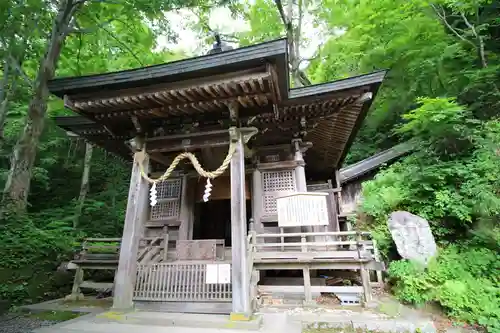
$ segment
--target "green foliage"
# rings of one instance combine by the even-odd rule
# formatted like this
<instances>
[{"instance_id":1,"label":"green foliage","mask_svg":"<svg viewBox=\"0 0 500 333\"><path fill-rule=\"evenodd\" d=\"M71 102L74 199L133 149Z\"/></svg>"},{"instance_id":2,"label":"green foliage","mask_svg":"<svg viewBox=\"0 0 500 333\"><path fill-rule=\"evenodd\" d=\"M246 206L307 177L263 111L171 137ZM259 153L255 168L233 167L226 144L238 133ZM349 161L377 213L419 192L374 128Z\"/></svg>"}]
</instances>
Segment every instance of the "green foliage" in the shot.
<instances>
[{"instance_id":1,"label":"green foliage","mask_svg":"<svg viewBox=\"0 0 500 333\"><path fill-rule=\"evenodd\" d=\"M386 226L387 215L394 210L406 210L429 219L434 234L439 243L445 246L437 257L425 269L407 261L398 261L391 263L389 273L397 297L408 303L421 304L428 302L437 302L452 316L458 319L483 326L492 332L500 331L500 293L498 272L500 268L498 252L500 245L500 231L497 226L500 213L500 182L496 175L500 174L500 158L498 151L500 140L500 122L496 119L481 121L474 117L473 112L450 99L425 98L417 100L421 106L404 115L405 122L394 130L402 135L413 138L419 145L416 152L378 174L374 180L366 183L363 190L364 200L362 206L363 211L373 218L372 228L381 250L387 258L391 253L392 241Z\"/></svg>"},{"instance_id":2,"label":"green foliage","mask_svg":"<svg viewBox=\"0 0 500 333\"><path fill-rule=\"evenodd\" d=\"M420 99L421 106L405 115L406 123L395 130L400 133L417 139L420 147L414 154L395 164L378 174L376 178L364 185L364 200L362 210L384 224L387 214L398 209L407 210L431 221L434 233L443 241L448 236L456 237L465 233L479 218L500 215L500 180L495 175L500 174L500 157L497 150L500 139L499 123L496 119L486 122L475 120L467 109L448 99Z\"/></svg>"},{"instance_id":3,"label":"green foliage","mask_svg":"<svg viewBox=\"0 0 500 333\"><path fill-rule=\"evenodd\" d=\"M438 302L452 315L460 319L485 326L492 331L499 330L498 278L494 275L498 270L498 253L500 233L496 227L500 220L500 137L498 113L500 100L500 58L498 21L499 13L498 1L466 1L444 0L430 3L426 1L378 1L322 0L323 6L316 17L331 29L342 28L344 32L331 37L320 50L320 57L309 65L308 74L316 83L385 68L390 70L345 163L354 162L404 140L411 140L416 148L413 153L379 173L374 180L364 184L362 210L368 217L368 226L386 260L395 257L395 248L386 224L388 214L396 210L406 210L429 220L434 234L442 250L438 258L425 269L403 261L391 263L390 274L395 284L395 292L402 300L413 303Z\"/></svg>"},{"instance_id":4,"label":"green foliage","mask_svg":"<svg viewBox=\"0 0 500 333\"><path fill-rule=\"evenodd\" d=\"M481 247L477 248L474 243L466 246L450 246L440 252L439 256L430 262L427 268L421 267L414 263L407 261L398 261L391 263L388 274L394 286L395 295L404 302L415 304L421 304L431 301L437 302L454 318L471 323L476 323L485 327L491 332L500 332L500 279L498 275L500 268L500 263L496 249L490 249Z\"/></svg>"},{"instance_id":5,"label":"green foliage","mask_svg":"<svg viewBox=\"0 0 500 333\"><path fill-rule=\"evenodd\" d=\"M73 235L64 229L50 224L45 228L36 227L34 221L26 217L17 217L6 214L0 222L0 252L2 256L0 263L0 299L14 304L22 302L35 302L69 292L68 283L72 277L66 278L64 276L55 274L57 267L61 262L69 259L72 252Z\"/></svg>"},{"instance_id":6,"label":"green foliage","mask_svg":"<svg viewBox=\"0 0 500 333\"><path fill-rule=\"evenodd\" d=\"M118 237L122 232L129 178L130 165L96 147L94 151L90 173L89 193L84 203L77 230L72 227L81 182L85 144L83 140L71 139L51 121L47 121L38 147L36 163L32 175L27 216L4 216L0 223L1 232L0 239L0 298L14 304L22 302L35 302L41 299L67 294L71 285L71 274L58 274L55 269L61 262L72 258L75 240L85 237ZM100 73L156 64L179 59L183 55L157 49L157 38L160 33L170 39L172 35L164 16L165 11L175 7L197 5L210 7L211 3L202 1L128 1L121 3L88 0L76 13L73 27L75 31L67 37L57 65L57 76L69 76ZM53 25L57 3L41 0L22 2L10 0L0 5L0 38L0 63L7 57L14 57L21 70L10 74L8 85L0 88L10 90L11 94L7 109L5 127L0 123L0 186L4 188L10 165L11 154L19 135L23 130L31 94L31 84L21 78L21 73L29 80L34 81ZM64 109L62 100L51 97L48 103L48 116L68 115L69 111ZM1 68L0 77L6 75Z\"/></svg>"},{"instance_id":7,"label":"green foliage","mask_svg":"<svg viewBox=\"0 0 500 333\"><path fill-rule=\"evenodd\" d=\"M243 45L250 45L271 40L282 37L284 33L284 27L275 4L273 0L257 0L249 4L246 13L246 19L248 20L251 30L247 32L240 33L239 36L240 43Z\"/></svg>"},{"instance_id":8,"label":"green foliage","mask_svg":"<svg viewBox=\"0 0 500 333\"><path fill-rule=\"evenodd\" d=\"M472 111L491 117L498 113L499 94L498 41L500 34L497 27L499 13L498 0L491 4L487 1L465 3L453 0L440 2L450 13L450 23L458 27L470 41L465 43L445 26L427 1L382 0L378 1L322 0L323 5L317 18L331 29L343 28L345 33L332 35L324 44L320 51L320 56L308 68L308 74L315 83L365 73L379 69L389 69L388 75L345 163L351 163L366 157L382 149L391 147L401 139L398 134L391 131L402 122L401 116L414 107L415 99L424 96L432 98L447 96L456 97L462 105L475 105ZM484 41L488 66L484 68L479 67L478 50L471 46L477 39L463 20L451 21L463 13L467 16L472 8L479 14L469 18L468 23L473 25Z\"/></svg>"}]
</instances>

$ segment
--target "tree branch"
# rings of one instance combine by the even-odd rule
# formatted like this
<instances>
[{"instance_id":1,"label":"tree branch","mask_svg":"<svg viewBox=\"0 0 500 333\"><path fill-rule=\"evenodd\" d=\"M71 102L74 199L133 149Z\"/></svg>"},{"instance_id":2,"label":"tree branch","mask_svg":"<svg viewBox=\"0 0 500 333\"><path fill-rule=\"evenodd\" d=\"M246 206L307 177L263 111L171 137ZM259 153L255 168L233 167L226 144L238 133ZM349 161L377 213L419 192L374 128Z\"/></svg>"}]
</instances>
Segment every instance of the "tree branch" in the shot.
<instances>
[{"instance_id":1,"label":"tree branch","mask_svg":"<svg viewBox=\"0 0 500 333\"><path fill-rule=\"evenodd\" d=\"M91 33L96 31L100 28L102 28L109 25L111 23L117 19L113 18L101 23L96 26L87 28L80 28L75 19L74 24L76 28L72 28L70 32L70 33L81 34Z\"/></svg>"},{"instance_id":2,"label":"tree branch","mask_svg":"<svg viewBox=\"0 0 500 333\"><path fill-rule=\"evenodd\" d=\"M299 79L304 86L306 86L311 85L311 81L308 78L304 71L298 69L299 77Z\"/></svg>"},{"instance_id":3,"label":"tree branch","mask_svg":"<svg viewBox=\"0 0 500 333\"><path fill-rule=\"evenodd\" d=\"M11 55L9 55L9 59L11 64L16 70L26 83L31 87L33 86L33 82L28 76L22 68L18 61Z\"/></svg>"},{"instance_id":4,"label":"tree branch","mask_svg":"<svg viewBox=\"0 0 500 333\"><path fill-rule=\"evenodd\" d=\"M284 25L286 26L284 27L288 27L289 23L289 22L284 12L283 6L281 0L275 0L275 3L277 7ZM290 1L292 0L288 0Z\"/></svg>"},{"instance_id":5,"label":"tree branch","mask_svg":"<svg viewBox=\"0 0 500 333\"><path fill-rule=\"evenodd\" d=\"M302 63L302 62L306 61L307 62L311 62L320 58L320 55L319 54L315 56L310 58L301 58L299 61L299 67Z\"/></svg>"},{"instance_id":6,"label":"tree branch","mask_svg":"<svg viewBox=\"0 0 500 333\"><path fill-rule=\"evenodd\" d=\"M458 31L454 28L448 23L445 11L442 7L440 7L441 11L439 10L437 5L431 4L431 6L434 10L437 15L449 30L454 34L460 39L465 42L471 44L474 48L478 47L472 42L457 32Z\"/></svg>"},{"instance_id":7,"label":"tree branch","mask_svg":"<svg viewBox=\"0 0 500 333\"><path fill-rule=\"evenodd\" d=\"M295 52L296 56L298 59L297 63L300 63L300 52L299 48L301 32L301 28L303 17L303 11L304 1L302 0L298 0L298 20L296 29L295 34ZM291 1L293 0L288 0Z\"/></svg>"},{"instance_id":8,"label":"tree branch","mask_svg":"<svg viewBox=\"0 0 500 333\"><path fill-rule=\"evenodd\" d=\"M101 27L108 35L118 43L133 56L136 61L140 64L140 66L144 67L144 65L140 59L133 51L133 50L124 43L117 38L112 32L108 30L104 27ZM87 15L84 16L86 16L93 21L97 23L99 23L96 19Z\"/></svg>"},{"instance_id":9,"label":"tree branch","mask_svg":"<svg viewBox=\"0 0 500 333\"><path fill-rule=\"evenodd\" d=\"M488 66L485 54L484 45L484 41L482 37L477 32L474 26L468 20L466 16L463 12L460 12L460 14L465 23L471 30L473 34L476 38L478 41L479 45L478 49L481 62L483 68L485 68Z\"/></svg>"}]
</instances>

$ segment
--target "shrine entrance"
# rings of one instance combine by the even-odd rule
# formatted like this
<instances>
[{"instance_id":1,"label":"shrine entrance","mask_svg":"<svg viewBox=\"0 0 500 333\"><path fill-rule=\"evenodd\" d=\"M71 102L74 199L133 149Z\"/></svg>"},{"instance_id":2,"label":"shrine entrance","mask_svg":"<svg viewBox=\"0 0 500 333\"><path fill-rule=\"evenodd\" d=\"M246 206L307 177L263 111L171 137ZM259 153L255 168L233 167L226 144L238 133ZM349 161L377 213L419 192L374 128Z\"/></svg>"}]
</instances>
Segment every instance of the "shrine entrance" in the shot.
<instances>
[{"instance_id":1,"label":"shrine entrance","mask_svg":"<svg viewBox=\"0 0 500 333\"><path fill-rule=\"evenodd\" d=\"M219 200L211 200L207 202L200 202L196 203L194 213L195 217L193 233L193 240L212 239L217 239L224 240L225 246L231 246L231 204L229 199L221 199Z\"/></svg>"},{"instance_id":2,"label":"shrine entrance","mask_svg":"<svg viewBox=\"0 0 500 333\"><path fill-rule=\"evenodd\" d=\"M212 190L206 203L203 199L205 192L205 187L206 183L205 179L199 179L196 190L196 198L194 208L193 239L195 240L214 239L224 241L224 246L228 249L227 253L230 257L230 248L232 243L231 238L231 204L230 181L230 176L226 175L212 180ZM251 204L250 187L250 177L246 177L245 185L246 203L247 218L246 225L248 231L248 226L252 208Z\"/></svg>"},{"instance_id":3,"label":"shrine entrance","mask_svg":"<svg viewBox=\"0 0 500 333\"><path fill-rule=\"evenodd\" d=\"M207 202L199 202L195 204L193 238L195 240L211 239L224 240L224 244L226 248L230 248L232 243L231 242L231 203L229 199L222 199L218 200L211 200ZM246 200L247 212L251 212L251 200ZM249 221L247 221L247 231L248 229Z\"/></svg>"}]
</instances>

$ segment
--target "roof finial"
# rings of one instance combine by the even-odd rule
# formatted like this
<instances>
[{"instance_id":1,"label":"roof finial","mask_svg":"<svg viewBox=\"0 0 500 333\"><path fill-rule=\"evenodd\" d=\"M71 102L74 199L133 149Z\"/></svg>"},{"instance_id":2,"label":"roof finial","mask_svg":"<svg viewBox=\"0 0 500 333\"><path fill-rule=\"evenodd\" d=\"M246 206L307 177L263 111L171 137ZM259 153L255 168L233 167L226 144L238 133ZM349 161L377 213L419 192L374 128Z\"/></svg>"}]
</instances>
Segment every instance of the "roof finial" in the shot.
<instances>
[{"instance_id":1,"label":"roof finial","mask_svg":"<svg viewBox=\"0 0 500 333\"><path fill-rule=\"evenodd\" d=\"M233 49L231 46L226 43L222 41L220 33L216 31L213 31L213 35L215 40L215 42L213 45L212 49L208 51L208 54L220 53L221 52Z\"/></svg>"}]
</instances>

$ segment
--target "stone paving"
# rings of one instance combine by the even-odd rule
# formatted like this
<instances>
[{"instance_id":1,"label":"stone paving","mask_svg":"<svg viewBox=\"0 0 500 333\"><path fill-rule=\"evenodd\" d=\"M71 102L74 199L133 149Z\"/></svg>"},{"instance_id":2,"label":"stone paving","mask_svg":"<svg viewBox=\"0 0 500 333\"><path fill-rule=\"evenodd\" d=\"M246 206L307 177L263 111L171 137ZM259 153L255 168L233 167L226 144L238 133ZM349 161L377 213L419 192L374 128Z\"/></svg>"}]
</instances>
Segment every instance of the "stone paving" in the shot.
<instances>
[{"instance_id":1,"label":"stone paving","mask_svg":"<svg viewBox=\"0 0 500 333\"><path fill-rule=\"evenodd\" d=\"M190 314L155 312L138 310L125 313L115 312L104 309L99 313L94 313L52 326L33 331L37 333L143 333L216 333L259 332L268 333L337 332L341 329L350 328L382 332L412 332L433 333L437 331L432 318L430 314L403 305L391 298L381 298L376 302L372 303L366 308L355 306L350 307L332 306L320 306L312 308L305 308L290 304L286 306L271 305L262 307L257 315L258 319L250 323L229 322L229 316L215 315ZM455 328L440 330L440 332L457 332Z\"/></svg>"},{"instance_id":2,"label":"stone paving","mask_svg":"<svg viewBox=\"0 0 500 333\"><path fill-rule=\"evenodd\" d=\"M147 331L149 333L233 333L245 331L250 332L279 333L300 333L305 329L320 329L350 327L389 332L414 332L418 329L424 333L432 333L436 331L431 321L422 319L412 321L400 318L396 319L388 315L373 313L365 311L359 312L349 310L303 309L299 308L289 309L265 308L260 314L263 320L260 328L254 327L234 326L228 320L228 316L212 315L196 315L137 312L128 313L106 312L99 314L93 314L82 317L47 328L36 330L35 333L139 333Z\"/></svg>"}]
</instances>

